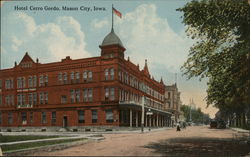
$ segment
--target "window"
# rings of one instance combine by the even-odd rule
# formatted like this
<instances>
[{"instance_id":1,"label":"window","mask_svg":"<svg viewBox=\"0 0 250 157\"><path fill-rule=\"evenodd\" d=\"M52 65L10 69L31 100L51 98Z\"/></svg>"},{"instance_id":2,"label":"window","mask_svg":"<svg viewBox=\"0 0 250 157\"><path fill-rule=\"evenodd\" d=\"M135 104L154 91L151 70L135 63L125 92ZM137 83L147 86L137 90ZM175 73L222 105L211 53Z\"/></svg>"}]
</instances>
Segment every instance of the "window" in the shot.
<instances>
[{"instance_id":1,"label":"window","mask_svg":"<svg viewBox=\"0 0 250 157\"><path fill-rule=\"evenodd\" d=\"M46 119L46 112L42 112L42 124L45 124L47 122Z\"/></svg>"},{"instance_id":2,"label":"window","mask_svg":"<svg viewBox=\"0 0 250 157\"><path fill-rule=\"evenodd\" d=\"M30 112L30 123L33 123L33 112Z\"/></svg>"},{"instance_id":3,"label":"window","mask_svg":"<svg viewBox=\"0 0 250 157\"><path fill-rule=\"evenodd\" d=\"M33 105L36 105L37 103L37 94L35 93L33 93Z\"/></svg>"},{"instance_id":4,"label":"window","mask_svg":"<svg viewBox=\"0 0 250 157\"><path fill-rule=\"evenodd\" d=\"M19 76L17 79L17 88L21 88L21 78Z\"/></svg>"},{"instance_id":5,"label":"window","mask_svg":"<svg viewBox=\"0 0 250 157\"><path fill-rule=\"evenodd\" d=\"M0 111L0 124L2 124L2 113Z\"/></svg>"},{"instance_id":6,"label":"window","mask_svg":"<svg viewBox=\"0 0 250 157\"><path fill-rule=\"evenodd\" d=\"M64 84L67 84L67 74L68 73L64 72Z\"/></svg>"},{"instance_id":7,"label":"window","mask_svg":"<svg viewBox=\"0 0 250 157\"><path fill-rule=\"evenodd\" d=\"M45 92L45 104L48 104L48 92Z\"/></svg>"},{"instance_id":8,"label":"window","mask_svg":"<svg viewBox=\"0 0 250 157\"><path fill-rule=\"evenodd\" d=\"M78 72L76 72L75 76L76 74L75 78L76 76L76 83L79 83L80 77L80 73Z\"/></svg>"},{"instance_id":9,"label":"window","mask_svg":"<svg viewBox=\"0 0 250 157\"><path fill-rule=\"evenodd\" d=\"M2 95L0 95L0 105L2 105Z\"/></svg>"},{"instance_id":10,"label":"window","mask_svg":"<svg viewBox=\"0 0 250 157\"><path fill-rule=\"evenodd\" d=\"M46 75L45 78L45 86L48 86L48 75Z\"/></svg>"},{"instance_id":11,"label":"window","mask_svg":"<svg viewBox=\"0 0 250 157\"><path fill-rule=\"evenodd\" d=\"M32 76L29 76L28 79L28 87L33 87L33 83Z\"/></svg>"},{"instance_id":12,"label":"window","mask_svg":"<svg viewBox=\"0 0 250 157\"><path fill-rule=\"evenodd\" d=\"M97 110L92 110L92 123L97 123L98 117Z\"/></svg>"},{"instance_id":13,"label":"window","mask_svg":"<svg viewBox=\"0 0 250 157\"><path fill-rule=\"evenodd\" d=\"M110 79L108 77L109 73L109 69L105 69L105 80L106 80Z\"/></svg>"},{"instance_id":14,"label":"window","mask_svg":"<svg viewBox=\"0 0 250 157\"><path fill-rule=\"evenodd\" d=\"M13 79L6 79L5 82L5 88L7 89L9 89L13 88ZM2 83L1 84L2 86Z\"/></svg>"},{"instance_id":15,"label":"window","mask_svg":"<svg viewBox=\"0 0 250 157\"><path fill-rule=\"evenodd\" d=\"M67 102L67 96L66 95L62 95L61 98L61 102L62 104L66 104Z\"/></svg>"},{"instance_id":16,"label":"window","mask_svg":"<svg viewBox=\"0 0 250 157\"><path fill-rule=\"evenodd\" d=\"M8 105L9 105L9 95L5 96L5 104Z\"/></svg>"},{"instance_id":17,"label":"window","mask_svg":"<svg viewBox=\"0 0 250 157\"><path fill-rule=\"evenodd\" d=\"M70 77L71 80L74 80L74 72L71 72Z\"/></svg>"},{"instance_id":18,"label":"window","mask_svg":"<svg viewBox=\"0 0 250 157\"><path fill-rule=\"evenodd\" d=\"M33 93L29 93L28 95L28 99L29 105L32 105L33 99Z\"/></svg>"},{"instance_id":19,"label":"window","mask_svg":"<svg viewBox=\"0 0 250 157\"><path fill-rule=\"evenodd\" d=\"M33 78L33 87L36 87L37 85L37 77L35 75Z\"/></svg>"},{"instance_id":20,"label":"window","mask_svg":"<svg viewBox=\"0 0 250 157\"><path fill-rule=\"evenodd\" d=\"M22 99L21 101L22 97L19 93L19 95L17 95L17 104L20 105L21 105L21 103Z\"/></svg>"},{"instance_id":21,"label":"window","mask_svg":"<svg viewBox=\"0 0 250 157\"><path fill-rule=\"evenodd\" d=\"M75 101L75 90L70 90L70 97L71 103L74 103Z\"/></svg>"},{"instance_id":22,"label":"window","mask_svg":"<svg viewBox=\"0 0 250 157\"><path fill-rule=\"evenodd\" d=\"M89 71L88 74L88 80L91 81L92 81L92 71Z\"/></svg>"},{"instance_id":23,"label":"window","mask_svg":"<svg viewBox=\"0 0 250 157\"><path fill-rule=\"evenodd\" d=\"M168 97L170 100L170 92L168 92Z\"/></svg>"},{"instance_id":24,"label":"window","mask_svg":"<svg viewBox=\"0 0 250 157\"><path fill-rule=\"evenodd\" d=\"M43 86L43 75L40 75L39 80L39 86Z\"/></svg>"},{"instance_id":25,"label":"window","mask_svg":"<svg viewBox=\"0 0 250 157\"><path fill-rule=\"evenodd\" d=\"M93 95L93 94L92 90L93 92L92 88L89 88L88 91L88 101L92 101Z\"/></svg>"},{"instance_id":26,"label":"window","mask_svg":"<svg viewBox=\"0 0 250 157\"><path fill-rule=\"evenodd\" d=\"M79 110L78 113L78 123L84 123L85 122L84 115L84 111L83 110Z\"/></svg>"},{"instance_id":27,"label":"window","mask_svg":"<svg viewBox=\"0 0 250 157\"><path fill-rule=\"evenodd\" d=\"M44 100L44 93L40 93L39 96L40 104L43 104Z\"/></svg>"},{"instance_id":28,"label":"window","mask_svg":"<svg viewBox=\"0 0 250 157\"><path fill-rule=\"evenodd\" d=\"M9 112L8 115L8 124L12 124L13 122L13 116L12 112Z\"/></svg>"},{"instance_id":29,"label":"window","mask_svg":"<svg viewBox=\"0 0 250 157\"><path fill-rule=\"evenodd\" d=\"M78 88L76 91L76 102L80 102L80 90Z\"/></svg>"},{"instance_id":30,"label":"window","mask_svg":"<svg viewBox=\"0 0 250 157\"><path fill-rule=\"evenodd\" d=\"M110 88L110 100L114 100L115 98L114 92L114 88Z\"/></svg>"},{"instance_id":31,"label":"window","mask_svg":"<svg viewBox=\"0 0 250 157\"><path fill-rule=\"evenodd\" d=\"M25 105L26 103L26 95L24 94L22 94L22 105Z\"/></svg>"},{"instance_id":32,"label":"window","mask_svg":"<svg viewBox=\"0 0 250 157\"><path fill-rule=\"evenodd\" d=\"M86 81L87 81L87 71L84 71L83 74L83 80Z\"/></svg>"},{"instance_id":33,"label":"window","mask_svg":"<svg viewBox=\"0 0 250 157\"><path fill-rule=\"evenodd\" d=\"M25 112L23 112L21 113L22 125L26 125L27 123L27 113Z\"/></svg>"},{"instance_id":34,"label":"window","mask_svg":"<svg viewBox=\"0 0 250 157\"><path fill-rule=\"evenodd\" d=\"M113 80L114 80L114 68L111 68L110 71L110 79Z\"/></svg>"},{"instance_id":35,"label":"window","mask_svg":"<svg viewBox=\"0 0 250 157\"><path fill-rule=\"evenodd\" d=\"M56 112L52 112L52 119L51 123L54 124L56 124Z\"/></svg>"},{"instance_id":36,"label":"window","mask_svg":"<svg viewBox=\"0 0 250 157\"><path fill-rule=\"evenodd\" d=\"M2 89L2 80L0 80L0 89Z\"/></svg>"},{"instance_id":37,"label":"window","mask_svg":"<svg viewBox=\"0 0 250 157\"><path fill-rule=\"evenodd\" d=\"M87 102L88 100L88 89L86 88L84 88L83 93L84 94L83 98L83 102Z\"/></svg>"},{"instance_id":38,"label":"window","mask_svg":"<svg viewBox=\"0 0 250 157\"><path fill-rule=\"evenodd\" d=\"M26 86L25 77L22 77L22 83L24 89Z\"/></svg>"},{"instance_id":39,"label":"window","mask_svg":"<svg viewBox=\"0 0 250 157\"><path fill-rule=\"evenodd\" d=\"M112 109L107 109L106 112L106 122L108 123L112 123L113 121L113 113Z\"/></svg>"},{"instance_id":40,"label":"window","mask_svg":"<svg viewBox=\"0 0 250 157\"><path fill-rule=\"evenodd\" d=\"M58 81L62 81L62 72L59 72L58 77Z\"/></svg>"},{"instance_id":41,"label":"window","mask_svg":"<svg viewBox=\"0 0 250 157\"><path fill-rule=\"evenodd\" d=\"M118 73L118 77L120 81L122 81L121 72L120 70Z\"/></svg>"},{"instance_id":42,"label":"window","mask_svg":"<svg viewBox=\"0 0 250 157\"><path fill-rule=\"evenodd\" d=\"M109 98L109 88L105 88L105 100L108 100Z\"/></svg>"}]
</instances>

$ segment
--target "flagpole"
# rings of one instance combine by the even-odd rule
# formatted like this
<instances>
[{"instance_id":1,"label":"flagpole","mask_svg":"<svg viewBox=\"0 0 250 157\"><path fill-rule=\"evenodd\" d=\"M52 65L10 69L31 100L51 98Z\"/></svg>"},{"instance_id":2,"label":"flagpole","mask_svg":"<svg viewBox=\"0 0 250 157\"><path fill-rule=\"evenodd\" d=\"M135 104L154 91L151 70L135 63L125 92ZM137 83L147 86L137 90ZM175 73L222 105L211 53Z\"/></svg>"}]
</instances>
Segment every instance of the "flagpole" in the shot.
<instances>
[{"instance_id":1,"label":"flagpole","mask_svg":"<svg viewBox=\"0 0 250 157\"><path fill-rule=\"evenodd\" d=\"M113 3L112 6L112 30L110 31L113 31Z\"/></svg>"}]
</instances>

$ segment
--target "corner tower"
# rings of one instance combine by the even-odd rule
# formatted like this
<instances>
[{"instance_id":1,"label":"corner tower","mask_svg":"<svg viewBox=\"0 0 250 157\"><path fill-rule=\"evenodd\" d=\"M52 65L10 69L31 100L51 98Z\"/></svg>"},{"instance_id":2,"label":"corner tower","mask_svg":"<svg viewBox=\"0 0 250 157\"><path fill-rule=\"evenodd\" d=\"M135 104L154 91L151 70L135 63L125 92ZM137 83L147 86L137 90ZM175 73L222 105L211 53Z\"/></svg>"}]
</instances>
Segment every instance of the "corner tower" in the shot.
<instances>
[{"instance_id":1,"label":"corner tower","mask_svg":"<svg viewBox=\"0 0 250 157\"><path fill-rule=\"evenodd\" d=\"M120 39L115 33L113 28L112 28L110 33L105 37L102 43L99 47L101 48L101 57L104 58L119 58L124 59L124 51L126 50L123 45Z\"/></svg>"}]
</instances>

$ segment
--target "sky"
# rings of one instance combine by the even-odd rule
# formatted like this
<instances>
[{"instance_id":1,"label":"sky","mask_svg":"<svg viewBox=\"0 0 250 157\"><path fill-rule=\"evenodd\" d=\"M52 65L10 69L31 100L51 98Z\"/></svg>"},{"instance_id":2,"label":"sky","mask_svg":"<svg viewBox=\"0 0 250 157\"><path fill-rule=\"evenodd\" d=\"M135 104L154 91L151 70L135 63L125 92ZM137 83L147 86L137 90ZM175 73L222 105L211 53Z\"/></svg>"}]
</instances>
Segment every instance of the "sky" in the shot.
<instances>
[{"instance_id":1,"label":"sky","mask_svg":"<svg viewBox=\"0 0 250 157\"><path fill-rule=\"evenodd\" d=\"M135 64L139 64L142 70L147 58L150 75L151 73L158 82L162 76L165 84L170 85L177 82L177 86L181 94L182 103L188 105L191 98L195 102L196 106L201 108L203 112L209 114L212 118L218 110L210 105L207 109L205 100L207 87L205 79L201 81L197 78L188 79L182 75L180 68L187 58L189 50L194 41L186 36L185 31L186 28L182 22L182 13L175 10L184 6L188 0L168 0L164 1L158 0L143 0L139 1L123 0L117 1L107 0L103 1L97 0L81 1L77 0L71 1L61 1L57 0L47 1L39 0L41 1L1 1L1 69L12 68L15 61L19 63L27 51L33 59L39 58L39 62L46 63L59 61L69 55L74 59L92 57L101 55L99 46L104 38L111 31L111 11L112 5L122 13L122 19L114 15L114 30L121 40L126 49L125 54L125 59L129 56L131 61ZM79 10L62 10L63 7L77 8ZM59 10L48 10L45 8L59 8ZM102 8L97 10L93 8ZM20 10L21 8L27 10Z\"/></svg>"}]
</instances>

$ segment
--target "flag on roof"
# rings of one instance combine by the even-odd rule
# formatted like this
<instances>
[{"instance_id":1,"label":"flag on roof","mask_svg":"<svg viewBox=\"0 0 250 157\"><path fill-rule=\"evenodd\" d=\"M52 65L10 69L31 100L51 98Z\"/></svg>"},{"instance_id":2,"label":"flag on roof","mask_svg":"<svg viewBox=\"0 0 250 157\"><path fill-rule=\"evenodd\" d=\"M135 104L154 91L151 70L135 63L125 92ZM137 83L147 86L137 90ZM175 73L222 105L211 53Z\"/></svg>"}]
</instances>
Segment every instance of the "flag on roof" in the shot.
<instances>
[{"instance_id":1,"label":"flag on roof","mask_svg":"<svg viewBox=\"0 0 250 157\"><path fill-rule=\"evenodd\" d=\"M122 18L122 16L121 12L120 12L114 8L113 7L113 12L118 16L121 18Z\"/></svg>"}]
</instances>

